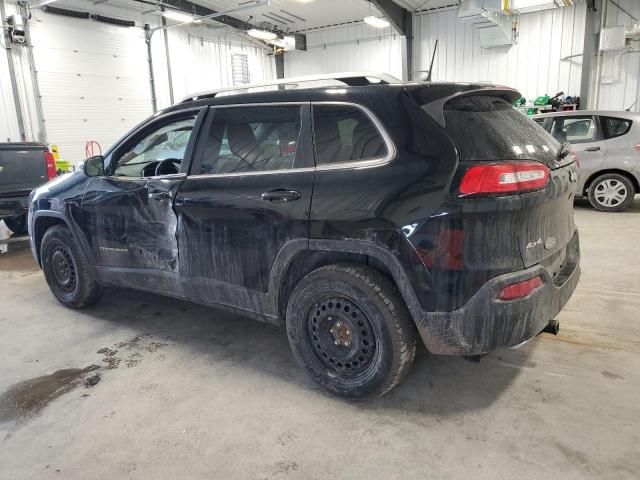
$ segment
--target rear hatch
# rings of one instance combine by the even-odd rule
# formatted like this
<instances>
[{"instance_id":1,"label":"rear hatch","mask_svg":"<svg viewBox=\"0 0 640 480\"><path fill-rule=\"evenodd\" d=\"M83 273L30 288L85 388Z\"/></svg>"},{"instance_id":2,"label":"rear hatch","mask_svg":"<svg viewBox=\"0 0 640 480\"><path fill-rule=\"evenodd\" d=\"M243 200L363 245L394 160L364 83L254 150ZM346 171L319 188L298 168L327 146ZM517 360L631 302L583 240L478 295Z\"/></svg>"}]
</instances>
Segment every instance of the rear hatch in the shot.
<instances>
[{"instance_id":1,"label":"rear hatch","mask_svg":"<svg viewBox=\"0 0 640 480\"><path fill-rule=\"evenodd\" d=\"M48 181L47 172L47 163L44 155L47 148L43 145L35 143L0 143L0 197L16 197L28 195L31 190L40 185Z\"/></svg>"},{"instance_id":2,"label":"rear hatch","mask_svg":"<svg viewBox=\"0 0 640 480\"><path fill-rule=\"evenodd\" d=\"M532 120L514 109L510 103L511 95L479 94L466 94L452 99L444 103L442 112L446 131L458 149L460 161L460 171L465 172L470 166L490 163L521 165L523 161L535 165L539 163L547 167L549 180L547 186L528 192L516 192L521 198L521 215L517 222L513 241L517 241L525 268L541 262L554 275L563 265L567 245L575 233L573 214L573 200L578 178L576 165L567 145L562 145ZM498 201L494 215L500 215ZM507 229L503 234L511 235ZM503 194L496 194L497 199Z\"/></svg>"}]
</instances>

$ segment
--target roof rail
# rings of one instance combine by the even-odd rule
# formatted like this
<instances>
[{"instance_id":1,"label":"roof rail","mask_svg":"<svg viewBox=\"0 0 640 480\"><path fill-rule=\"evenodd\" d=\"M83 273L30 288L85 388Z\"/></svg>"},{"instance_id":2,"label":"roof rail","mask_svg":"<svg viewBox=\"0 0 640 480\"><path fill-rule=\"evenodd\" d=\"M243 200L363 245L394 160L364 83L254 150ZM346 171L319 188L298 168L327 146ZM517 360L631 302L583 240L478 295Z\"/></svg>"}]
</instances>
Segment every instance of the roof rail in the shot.
<instances>
[{"instance_id":1,"label":"roof rail","mask_svg":"<svg viewBox=\"0 0 640 480\"><path fill-rule=\"evenodd\" d=\"M403 82L390 74L371 72L342 72L344 73L323 74L292 77L270 81L239 85L231 87L227 87L193 94L182 99L179 103L214 97L218 94L232 92L245 93L249 93L251 90L274 86L287 86L298 87L298 84L329 80L337 81L349 86L362 86L378 84L399 84ZM313 88L311 85L305 88Z\"/></svg>"}]
</instances>

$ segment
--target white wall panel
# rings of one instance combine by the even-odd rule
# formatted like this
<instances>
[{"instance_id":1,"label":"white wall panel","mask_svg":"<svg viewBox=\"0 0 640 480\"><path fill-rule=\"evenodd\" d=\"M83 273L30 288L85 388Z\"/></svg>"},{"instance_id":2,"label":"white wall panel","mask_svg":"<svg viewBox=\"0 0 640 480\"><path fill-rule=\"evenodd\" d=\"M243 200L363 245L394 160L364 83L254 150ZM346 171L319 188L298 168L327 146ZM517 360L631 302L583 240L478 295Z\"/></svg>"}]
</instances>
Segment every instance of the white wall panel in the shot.
<instances>
[{"instance_id":1,"label":"white wall panel","mask_svg":"<svg viewBox=\"0 0 640 480\"><path fill-rule=\"evenodd\" d=\"M132 127L152 114L152 106L145 38L142 26L147 23L157 27L160 17L153 15L142 15L140 9L149 7L136 2L100 4L78 0L65 0L60 7L134 20L137 27L125 28L89 20L66 17L35 10L30 24L48 142L59 145L62 158L76 163L84 159L84 145L89 140L97 140L105 150ZM187 29L181 27L168 30L174 97L176 101L190 93L231 85L231 53L245 53L248 58L251 81L260 81L275 78L274 59L263 49L227 29L200 26ZM37 139L37 118L25 49L18 49L15 54L16 72L24 105L28 139ZM152 48L158 108L170 106L169 86L163 32L158 32L153 35ZM4 107L0 116L0 141L19 139L14 111ZM0 56L0 106L14 105L4 57ZM10 14L17 8L9 3Z\"/></svg>"},{"instance_id":2,"label":"white wall panel","mask_svg":"<svg viewBox=\"0 0 640 480\"><path fill-rule=\"evenodd\" d=\"M507 85L518 89L528 100L544 94L554 94L562 90L568 95L580 95L581 56L569 59L565 58L582 53L586 7L585 3L579 3L575 6L519 15L519 22L519 36L517 44L509 48L482 49L479 45L479 35L477 29L458 20L456 8L415 16L414 21L415 44L414 49L414 65L416 70L427 70L436 40L440 40L435 59L432 80L437 81L487 82ZM421 77L427 73L418 73Z\"/></svg>"},{"instance_id":3,"label":"white wall panel","mask_svg":"<svg viewBox=\"0 0 640 480\"><path fill-rule=\"evenodd\" d=\"M308 51L294 51L285 53L285 76L295 76L319 73L329 73L349 71L372 71L388 73L402 79L402 38L390 27L382 29L373 28L365 24L358 24L352 26L340 27L317 31L307 32L307 39Z\"/></svg>"},{"instance_id":4,"label":"white wall panel","mask_svg":"<svg viewBox=\"0 0 640 480\"><path fill-rule=\"evenodd\" d=\"M212 30L204 28L193 28L188 30L183 28L169 30L169 46L174 94L174 98L176 102L188 95L194 93L233 85L231 63L231 55L235 53L247 55L249 67L250 82L258 82L275 79L275 64L273 55L267 55L268 50L242 39L239 35L231 33L225 30ZM162 105L168 105L166 95L162 99ZM154 42L162 43L160 33Z\"/></svg>"},{"instance_id":5,"label":"white wall panel","mask_svg":"<svg viewBox=\"0 0 640 480\"><path fill-rule=\"evenodd\" d=\"M20 141L20 134L16 116L11 83L9 73L6 52L4 48L0 48L0 142L13 141Z\"/></svg>"},{"instance_id":6,"label":"white wall panel","mask_svg":"<svg viewBox=\"0 0 640 480\"><path fill-rule=\"evenodd\" d=\"M93 21L47 14L36 9L31 27L48 143L59 145L62 158L76 162L84 159L84 146L87 140L95 140L105 149L130 128L152 113L144 35L143 29L119 27Z\"/></svg>"},{"instance_id":7,"label":"white wall panel","mask_svg":"<svg viewBox=\"0 0 640 480\"><path fill-rule=\"evenodd\" d=\"M622 110L631 107L633 111L640 112L640 41L634 39L627 50L602 52L602 63L600 73L600 81L597 107L601 109ZM606 10L605 27L610 27L631 24L635 21L610 2ZM640 18L640 0L618 0L615 2L636 18ZM593 69L597 70L597 58L593 63Z\"/></svg>"}]
</instances>

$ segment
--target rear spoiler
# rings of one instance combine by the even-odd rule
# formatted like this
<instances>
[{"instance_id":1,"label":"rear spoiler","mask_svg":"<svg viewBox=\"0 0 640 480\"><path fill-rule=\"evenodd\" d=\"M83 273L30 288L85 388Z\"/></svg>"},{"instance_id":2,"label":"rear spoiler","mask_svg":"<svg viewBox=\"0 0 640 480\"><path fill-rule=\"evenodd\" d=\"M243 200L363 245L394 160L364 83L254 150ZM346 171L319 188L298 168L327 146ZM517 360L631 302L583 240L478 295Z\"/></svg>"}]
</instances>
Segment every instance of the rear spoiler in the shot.
<instances>
[{"instance_id":1,"label":"rear spoiler","mask_svg":"<svg viewBox=\"0 0 640 480\"><path fill-rule=\"evenodd\" d=\"M456 92L452 94L434 100L421 106L421 108L433 118L441 127L445 128L444 108L446 104L452 100L463 97L476 95L491 96L502 98L510 103L512 103L522 96L517 90L508 87L496 86L483 87L470 89Z\"/></svg>"}]
</instances>

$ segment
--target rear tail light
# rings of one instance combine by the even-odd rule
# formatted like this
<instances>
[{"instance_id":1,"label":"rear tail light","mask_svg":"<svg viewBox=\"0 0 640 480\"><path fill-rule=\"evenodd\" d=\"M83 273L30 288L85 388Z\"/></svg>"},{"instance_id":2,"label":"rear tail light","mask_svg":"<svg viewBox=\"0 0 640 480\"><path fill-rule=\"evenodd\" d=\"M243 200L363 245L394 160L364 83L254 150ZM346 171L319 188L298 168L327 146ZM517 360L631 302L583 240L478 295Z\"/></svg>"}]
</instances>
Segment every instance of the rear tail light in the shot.
<instances>
[{"instance_id":1,"label":"rear tail light","mask_svg":"<svg viewBox=\"0 0 640 480\"><path fill-rule=\"evenodd\" d=\"M57 172L55 163L55 159L52 153L47 150L44 154L44 158L46 167L47 175L47 179L50 180L57 176Z\"/></svg>"},{"instance_id":2,"label":"rear tail light","mask_svg":"<svg viewBox=\"0 0 640 480\"><path fill-rule=\"evenodd\" d=\"M517 193L535 190L543 188L547 185L549 178L549 169L543 164L536 162L513 162L509 163L496 163L472 166L464 173L459 189L461 195L495 194L506 193Z\"/></svg>"},{"instance_id":3,"label":"rear tail light","mask_svg":"<svg viewBox=\"0 0 640 480\"><path fill-rule=\"evenodd\" d=\"M538 276L531 279L513 284L503 288L498 295L498 299L508 301L523 298L529 295L536 289L542 285L542 279Z\"/></svg>"}]
</instances>

